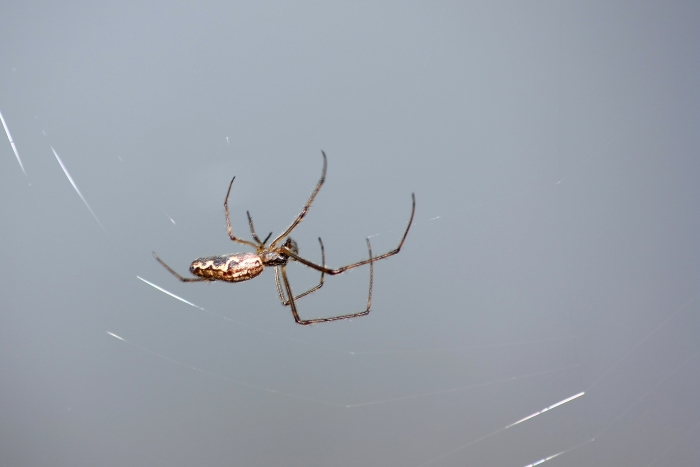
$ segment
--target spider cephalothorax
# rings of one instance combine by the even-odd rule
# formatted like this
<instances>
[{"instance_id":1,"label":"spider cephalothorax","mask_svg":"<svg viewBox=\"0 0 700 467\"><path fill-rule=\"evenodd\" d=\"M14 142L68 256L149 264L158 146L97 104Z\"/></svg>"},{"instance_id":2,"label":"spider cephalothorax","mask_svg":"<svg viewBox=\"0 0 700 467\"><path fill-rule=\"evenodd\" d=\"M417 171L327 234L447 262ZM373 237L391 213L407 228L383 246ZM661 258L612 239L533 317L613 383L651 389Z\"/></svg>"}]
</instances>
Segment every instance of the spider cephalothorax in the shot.
<instances>
[{"instance_id":1,"label":"spider cephalothorax","mask_svg":"<svg viewBox=\"0 0 700 467\"><path fill-rule=\"evenodd\" d=\"M298 216L285 231L266 246L270 233L262 242L256 234L251 216L247 213L250 230L253 238L253 242L235 237L232 231L228 207L228 200L235 177L231 180L224 203L226 221L228 233L231 240L254 248L255 252L224 255L199 258L190 264L190 272L198 278L184 278L168 266L153 252L154 257L170 272L182 282L218 281L239 282L251 279L261 274L265 266L275 267L275 279L280 301L285 306L289 305L296 322L303 325L333 321L363 316L369 313L371 304L374 262L391 256L399 252L411 226L415 211L415 196L412 194L412 210L408 225L397 249L373 258L369 238L366 239L369 255L368 259L335 269L326 268L324 246L319 236L322 257L321 266L299 256L298 245L289 235L304 217L325 180L327 162L325 153L322 151L324 161L322 175L310 197ZM325 318L302 320L298 314L295 301L323 287L325 274L336 275L348 270L366 264L370 265L370 281L367 308L361 312ZM287 276L286 267L289 261L297 261L306 266L321 272L319 284L312 288L296 296L293 295ZM278 247L277 245L284 236L286 241ZM284 294L282 289L281 281L284 285Z\"/></svg>"}]
</instances>

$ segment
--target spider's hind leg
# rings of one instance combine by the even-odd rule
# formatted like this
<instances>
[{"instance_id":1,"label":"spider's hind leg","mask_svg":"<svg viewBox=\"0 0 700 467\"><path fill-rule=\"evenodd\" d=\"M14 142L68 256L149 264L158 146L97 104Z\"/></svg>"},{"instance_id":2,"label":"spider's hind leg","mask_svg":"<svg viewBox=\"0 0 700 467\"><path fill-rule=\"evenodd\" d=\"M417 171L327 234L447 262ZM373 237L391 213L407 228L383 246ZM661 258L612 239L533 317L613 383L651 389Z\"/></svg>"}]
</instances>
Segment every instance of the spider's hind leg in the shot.
<instances>
[{"instance_id":1,"label":"spider's hind leg","mask_svg":"<svg viewBox=\"0 0 700 467\"><path fill-rule=\"evenodd\" d=\"M205 278L184 278L171 268L158 257L154 251L152 253L155 259L167 270L179 280L182 282L192 282L209 281Z\"/></svg>"}]
</instances>

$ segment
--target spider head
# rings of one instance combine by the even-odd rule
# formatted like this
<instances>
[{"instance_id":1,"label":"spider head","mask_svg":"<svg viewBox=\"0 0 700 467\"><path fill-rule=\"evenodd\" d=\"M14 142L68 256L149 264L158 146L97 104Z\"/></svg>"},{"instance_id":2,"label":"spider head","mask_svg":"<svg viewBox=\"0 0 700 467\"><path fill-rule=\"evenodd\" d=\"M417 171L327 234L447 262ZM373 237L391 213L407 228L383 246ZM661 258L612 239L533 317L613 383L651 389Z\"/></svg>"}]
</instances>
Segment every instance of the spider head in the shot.
<instances>
[{"instance_id":1,"label":"spider head","mask_svg":"<svg viewBox=\"0 0 700 467\"><path fill-rule=\"evenodd\" d=\"M298 247L296 242L292 238L287 238L284 244L278 248L268 249L262 247L258 254L259 254L262 261L265 266L277 266L286 265L289 260L294 260L286 253L285 249L295 254L298 254Z\"/></svg>"},{"instance_id":2,"label":"spider head","mask_svg":"<svg viewBox=\"0 0 700 467\"><path fill-rule=\"evenodd\" d=\"M299 251L297 243L291 237L287 237L283 246L291 251L298 256L299 252Z\"/></svg>"}]
</instances>

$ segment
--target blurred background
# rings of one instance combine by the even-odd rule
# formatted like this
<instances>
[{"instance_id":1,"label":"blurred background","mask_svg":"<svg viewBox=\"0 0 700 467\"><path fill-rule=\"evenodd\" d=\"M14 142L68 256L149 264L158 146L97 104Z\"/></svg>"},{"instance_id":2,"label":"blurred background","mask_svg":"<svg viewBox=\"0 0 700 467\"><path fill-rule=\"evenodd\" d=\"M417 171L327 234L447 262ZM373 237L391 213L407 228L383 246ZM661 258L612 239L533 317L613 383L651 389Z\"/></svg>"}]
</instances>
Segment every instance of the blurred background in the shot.
<instances>
[{"instance_id":1,"label":"blurred background","mask_svg":"<svg viewBox=\"0 0 700 467\"><path fill-rule=\"evenodd\" d=\"M696 2L204 2L11 2L0 7L0 110L7 128L0 136L0 464L4 466L529 466L647 466L700 464L700 371L700 213L700 5ZM302 327L279 302L271 269L247 283L182 284L152 259L152 250L183 275L196 257L246 251L227 237L222 205L229 180L236 175L230 203L234 233L249 239L245 210L250 210L260 236L281 233L297 215L321 174L323 149L328 156L328 179L304 222L293 233L305 258L321 261L317 237L323 237L328 265L336 267L367 258L365 238L370 236L375 255L394 249L409 218L411 192L417 199L416 217L401 254L376 264L372 313L359 319ZM369 269L361 268L328 280L321 290L297 302L304 318L359 312L366 302ZM295 292L317 283L318 273L293 263L288 272Z\"/></svg>"}]
</instances>

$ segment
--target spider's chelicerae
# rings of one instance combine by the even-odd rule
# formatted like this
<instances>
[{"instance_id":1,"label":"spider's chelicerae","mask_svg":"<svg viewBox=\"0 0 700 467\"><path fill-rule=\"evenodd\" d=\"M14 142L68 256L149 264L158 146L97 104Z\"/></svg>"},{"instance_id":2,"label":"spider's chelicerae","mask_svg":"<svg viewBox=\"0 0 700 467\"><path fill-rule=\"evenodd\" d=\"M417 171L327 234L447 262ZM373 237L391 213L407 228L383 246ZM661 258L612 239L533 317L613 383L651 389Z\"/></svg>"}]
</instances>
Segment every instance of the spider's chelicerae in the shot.
<instances>
[{"instance_id":1,"label":"spider's chelicerae","mask_svg":"<svg viewBox=\"0 0 700 467\"><path fill-rule=\"evenodd\" d=\"M274 266L276 285L281 303L285 306L290 306L295 320L298 324L303 325L341 320L369 315L371 305L374 262L397 254L400 250L411 226L415 210L415 197L412 193L412 209L410 219L399 245L394 250L373 258L369 238L366 239L370 258L335 269L326 268L324 246L319 236L323 265L318 265L299 256L298 245L289 235L304 218L325 180L327 163L326 156L322 150L323 160L323 169L321 177L310 197L300 213L287 229L266 247L266 243L272 232L262 242L256 234L250 214L247 212L249 226L254 242L244 240L234 236L231 227L228 205L228 200L235 177L231 180L224 203L224 207L228 233L231 240L254 248L256 253L232 254L199 258L191 263L190 272L198 278L184 278L167 265L153 252L155 259L178 279L183 282L217 281L238 282L249 280L261 274L265 266ZM369 291L366 309L361 312L331 317L304 320L299 317L295 301L318 290L323 286L325 274L336 275L348 270L369 263L370 271ZM306 266L321 272L320 281L316 286L294 297L286 272L286 267L289 261L297 261ZM280 274L284 285L284 293L280 282ZM277 246L283 237L287 237L281 245Z\"/></svg>"}]
</instances>

